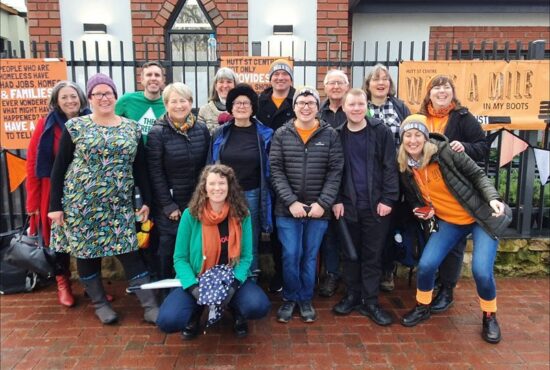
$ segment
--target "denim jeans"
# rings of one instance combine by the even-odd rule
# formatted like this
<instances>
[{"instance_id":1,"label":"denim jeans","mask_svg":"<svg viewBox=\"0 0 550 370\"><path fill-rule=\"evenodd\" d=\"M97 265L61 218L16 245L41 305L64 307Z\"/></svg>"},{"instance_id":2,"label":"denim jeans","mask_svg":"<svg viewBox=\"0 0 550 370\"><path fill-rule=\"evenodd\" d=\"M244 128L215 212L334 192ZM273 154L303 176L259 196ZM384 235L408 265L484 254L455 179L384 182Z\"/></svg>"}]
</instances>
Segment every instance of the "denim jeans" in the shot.
<instances>
[{"instance_id":1,"label":"denim jeans","mask_svg":"<svg viewBox=\"0 0 550 370\"><path fill-rule=\"evenodd\" d=\"M331 220L328 225L326 233L320 248L325 270L327 272L335 275L340 277L340 266L339 247L338 245L339 241L336 223L336 220Z\"/></svg>"},{"instance_id":2,"label":"denim jeans","mask_svg":"<svg viewBox=\"0 0 550 370\"><path fill-rule=\"evenodd\" d=\"M323 237L328 225L328 220L307 218L301 219L289 217L276 217L276 221L279 239L282 245L283 283L283 299L289 301L298 302L311 301L313 297L313 293L316 273L316 264L317 256Z\"/></svg>"},{"instance_id":3,"label":"denim jeans","mask_svg":"<svg viewBox=\"0 0 550 370\"><path fill-rule=\"evenodd\" d=\"M182 288L174 288L166 298L160 307L159 314L157 320L157 325L161 331L168 333L178 332L183 330L188 323L193 312L199 307L192 295ZM268 298L261 288L252 281L248 279L237 291L234 295L229 304L229 308L233 309L246 319L259 319L264 317L270 312L271 304Z\"/></svg>"},{"instance_id":4,"label":"denim jeans","mask_svg":"<svg viewBox=\"0 0 550 370\"><path fill-rule=\"evenodd\" d=\"M422 291L429 291L434 288L435 278L435 274L444 259L459 242L472 232L473 246L472 271L479 297L485 300L492 300L496 298L496 285L493 273L495 259L498 246L498 240L492 239L490 235L478 224L474 223L467 225L455 225L439 219L439 231L431 235L422 255L418 265L417 282L417 288Z\"/></svg>"},{"instance_id":5,"label":"denim jeans","mask_svg":"<svg viewBox=\"0 0 550 370\"><path fill-rule=\"evenodd\" d=\"M260 187L252 190L246 191L244 193L248 206L250 212L252 228L253 236L252 234L253 244L253 258L251 266L249 271L253 272L259 268L259 255L258 255L261 230L261 221L260 217L261 213L260 194Z\"/></svg>"}]
</instances>

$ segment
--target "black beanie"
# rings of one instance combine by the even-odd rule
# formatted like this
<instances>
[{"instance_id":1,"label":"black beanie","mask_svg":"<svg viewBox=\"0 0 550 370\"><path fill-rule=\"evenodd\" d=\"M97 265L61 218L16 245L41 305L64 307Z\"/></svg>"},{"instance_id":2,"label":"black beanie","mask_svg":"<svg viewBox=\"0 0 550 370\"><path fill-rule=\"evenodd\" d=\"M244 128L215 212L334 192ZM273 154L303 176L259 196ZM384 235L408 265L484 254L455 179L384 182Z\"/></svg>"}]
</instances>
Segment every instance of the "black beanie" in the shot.
<instances>
[{"instance_id":1,"label":"black beanie","mask_svg":"<svg viewBox=\"0 0 550 370\"><path fill-rule=\"evenodd\" d=\"M232 114L233 103L235 99L239 96L245 96L249 98L251 102L252 116L256 115L258 108L258 95L249 84L243 83L239 83L232 89L228 93L226 100L226 108L229 113Z\"/></svg>"}]
</instances>

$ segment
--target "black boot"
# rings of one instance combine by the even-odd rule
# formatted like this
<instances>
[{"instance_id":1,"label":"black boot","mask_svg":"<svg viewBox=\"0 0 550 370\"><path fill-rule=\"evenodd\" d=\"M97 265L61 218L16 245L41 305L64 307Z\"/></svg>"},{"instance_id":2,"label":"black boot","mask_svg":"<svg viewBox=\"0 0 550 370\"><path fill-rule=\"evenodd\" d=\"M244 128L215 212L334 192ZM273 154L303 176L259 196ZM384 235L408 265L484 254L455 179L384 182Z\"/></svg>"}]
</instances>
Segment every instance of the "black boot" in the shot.
<instances>
[{"instance_id":1,"label":"black boot","mask_svg":"<svg viewBox=\"0 0 550 370\"><path fill-rule=\"evenodd\" d=\"M146 289L147 290L140 290L134 291L141 304L144 309L144 320L150 323L155 324L158 316L159 311L159 307L154 291ZM132 279L129 283L130 287L150 283L150 279L149 275L135 279Z\"/></svg>"},{"instance_id":2,"label":"black boot","mask_svg":"<svg viewBox=\"0 0 550 370\"><path fill-rule=\"evenodd\" d=\"M204 307L205 306L199 306L192 314L186 326L182 332L182 336L184 340L189 340L193 339L198 336L200 329L200 321Z\"/></svg>"},{"instance_id":3,"label":"black boot","mask_svg":"<svg viewBox=\"0 0 550 370\"><path fill-rule=\"evenodd\" d=\"M454 302L453 295L453 288L448 286L442 285L431 305L431 313L439 313L443 312L447 310L452 306Z\"/></svg>"},{"instance_id":4,"label":"black boot","mask_svg":"<svg viewBox=\"0 0 550 370\"><path fill-rule=\"evenodd\" d=\"M430 316L430 305L417 304L415 308L403 316L401 320L401 324L407 327L411 327L415 326L422 321L427 320Z\"/></svg>"},{"instance_id":5,"label":"black boot","mask_svg":"<svg viewBox=\"0 0 550 370\"><path fill-rule=\"evenodd\" d=\"M358 308L361 304L361 300L359 295L351 293L348 293L345 297L338 302L332 309L335 314L342 315L347 315L351 313L354 309Z\"/></svg>"},{"instance_id":6,"label":"black boot","mask_svg":"<svg viewBox=\"0 0 550 370\"><path fill-rule=\"evenodd\" d=\"M247 321L242 315L235 313L234 314L234 323L233 328L234 332L237 337L238 338L242 338L247 336L248 334L248 330L249 330Z\"/></svg>"},{"instance_id":7,"label":"black boot","mask_svg":"<svg viewBox=\"0 0 550 370\"><path fill-rule=\"evenodd\" d=\"M483 312L482 328L482 337L485 341L489 343L496 344L500 342L501 338L501 333L500 328L498 322L496 318L496 313Z\"/></svg>"},{"instance_id":8,"label":"black boot","mask_svg":"<svg viewBox=\"0 0 550 370\"><path fill-rule=\"evenodd\" d=\"M117 314L112 308L106 296L102 282L99 274L93 278L85 279L81 279L81 281L85 287L86 292L90 298L95 308L95 314L103 324L112 324L117 322L118 318Z\"/></svg>"}]
</instances>

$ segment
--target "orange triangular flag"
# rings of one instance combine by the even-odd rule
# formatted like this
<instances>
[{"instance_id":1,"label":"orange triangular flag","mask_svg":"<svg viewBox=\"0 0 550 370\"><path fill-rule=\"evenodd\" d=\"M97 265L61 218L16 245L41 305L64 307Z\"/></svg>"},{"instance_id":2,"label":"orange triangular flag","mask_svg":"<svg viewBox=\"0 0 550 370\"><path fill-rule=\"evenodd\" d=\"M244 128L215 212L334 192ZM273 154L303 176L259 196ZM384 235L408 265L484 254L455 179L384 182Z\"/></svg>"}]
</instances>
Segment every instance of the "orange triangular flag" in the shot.
<instances>
[{"instance_id":1,"label":"orange triangular flag","mask_svg":"<svg viewBox=\"0 0 550 370\"><path fill-rule=\"evenodd\" d=\"M5 151L8 173L10 192L14 192L26 178L26 160L18 156L13 154L8 151Z\"/></svg>"},{"instance_id":2,"label":"orange triangular flag","mask_svg":"<svg viewBox=\"0 0 550 370\"><path fill-rule=\"evenodd\" d=\"M502 134L501 147L499 168L512 161L513 158L524 151L528 148L528 143L511 133L506 130L502 130Z\"/></svg>"}]
</instances>

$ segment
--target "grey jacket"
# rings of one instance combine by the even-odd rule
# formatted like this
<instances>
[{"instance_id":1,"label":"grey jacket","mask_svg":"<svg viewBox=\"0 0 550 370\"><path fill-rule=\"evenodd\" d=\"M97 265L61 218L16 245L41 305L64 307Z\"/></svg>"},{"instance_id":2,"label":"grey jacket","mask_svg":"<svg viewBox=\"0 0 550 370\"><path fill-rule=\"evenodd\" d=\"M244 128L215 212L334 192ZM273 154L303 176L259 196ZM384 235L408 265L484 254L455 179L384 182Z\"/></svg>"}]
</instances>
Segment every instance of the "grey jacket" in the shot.
<instances>
[{"instance_id":1,"label":"grey jacket","mask_svg":"<svg viewBox=\"0 0 550 370\"><path fill-rule=\"evenodd\" d=\"M438 152L431 158L431 163L437 162L446 185L453 196L476 221L479 225L496 240L511 221L508 206L507 214L497 218L492 215L493 211L489 204L491 200L500 199L498 192L484 172L466 153L459 153L452 150L446 137L439 134L432 133L429 140L438 146ZM399 175L407 199L413 209L425 205L419 189L413 176L412 172L407 171Z\"/></svg>"}]
</instances>

